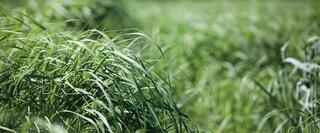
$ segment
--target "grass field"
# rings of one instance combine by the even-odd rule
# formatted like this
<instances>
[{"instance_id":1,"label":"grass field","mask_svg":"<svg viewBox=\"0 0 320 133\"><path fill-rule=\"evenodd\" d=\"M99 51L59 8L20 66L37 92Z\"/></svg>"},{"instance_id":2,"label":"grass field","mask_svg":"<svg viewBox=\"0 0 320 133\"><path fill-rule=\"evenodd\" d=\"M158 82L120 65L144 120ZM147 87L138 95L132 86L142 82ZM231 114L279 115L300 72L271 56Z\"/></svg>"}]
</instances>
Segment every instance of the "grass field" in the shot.
<instances>
[{"instance_id":1,"label":"grass field","mask_svg":"<svg viewBox=\"0 0 320 133\"><path fill-rule=\"evenodd\" d=\"M317 0L300 1L296 0L264 1L252 0L234 1L210 0L192 1L185 0L165 1L125 1L99 0L61 1L29 1L13 4L8 1L1 5L0 36L0 131L17 132L219 132L320 132L318 78L320 66L317 51L320 46L320 12Z\"/></svg>"},{"instance_id":2,"label":"grass field","mask_svg":"<svg viewBox=\"0 0 320 133\"><path fill-rule=\"evenodd\" d=\"M310 36L317 35L318 23L317 9L313 7L314 2L288 1L216 1L214 2L203 1L199 2L161 2L139 3L136 9L139 9L135 15L141 24L141 27L158 41L163 49L171 68L172 75L178 79L175 85L178 104L185 111L204 129L214 129L210 131L241 132L254 132L268 111L272 110L266 103L265 94L255 85L254 80L264 83L266 85L276 79L278 68L281 64L280 48L286 43L290 43L290 47L294 48ZM267 130L272 129L268 124L265 124L263 129Z\"/></svg>"}]
</instances>

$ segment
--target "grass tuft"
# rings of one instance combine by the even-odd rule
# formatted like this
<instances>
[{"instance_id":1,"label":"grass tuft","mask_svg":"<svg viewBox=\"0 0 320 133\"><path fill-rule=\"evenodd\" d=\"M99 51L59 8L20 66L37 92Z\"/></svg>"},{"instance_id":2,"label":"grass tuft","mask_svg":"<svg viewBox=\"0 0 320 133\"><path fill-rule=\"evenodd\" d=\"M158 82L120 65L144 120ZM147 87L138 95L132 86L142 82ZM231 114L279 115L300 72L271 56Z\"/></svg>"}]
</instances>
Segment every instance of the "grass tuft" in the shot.
<instances>
[{"instance_id":1,"label":"grass tuft","mask_svg":"<svg viewBox=\"0 0 320 133\"><path fill-rule=\"evenodd\" d=\"M45 27L29 17L30 22L10 16L6 16L0 18L0 37L2 43L0 49L0 97L1 101L0 114L0 120L1 130L25 132L40 132L44 131L55 132L63 132L67 131L72 132L128 132L142 130L148 132L182 132L195 130L189 124L188 119L177 107L170 97L167 89L158 84L150 65L134 54L134 52L130 52L128 46L137 42L131 42L137 38L144 38L142 33L129 33L126 40L119 38L112 38L100 31L96 30L90 30L83 32L72 33L62 32L52 32L52 27ZM33 25L40 27L41 30L36 30Z\"/></svg>"}]
</instances>

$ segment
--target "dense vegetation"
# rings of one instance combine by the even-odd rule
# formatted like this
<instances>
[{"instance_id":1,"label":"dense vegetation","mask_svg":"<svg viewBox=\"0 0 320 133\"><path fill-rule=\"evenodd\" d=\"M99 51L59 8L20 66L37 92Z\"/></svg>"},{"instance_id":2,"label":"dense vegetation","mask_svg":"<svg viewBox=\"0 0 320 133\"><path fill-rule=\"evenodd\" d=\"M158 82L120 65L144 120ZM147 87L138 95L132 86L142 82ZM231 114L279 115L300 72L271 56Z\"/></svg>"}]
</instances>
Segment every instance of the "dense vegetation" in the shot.
<instances>
[{"instance_id":1,"label":"dense vegetation","mask_svg":"<svg viewBox=\"0 0 320 133\"><path fill-rule=\"evenodd\" d=\"M9 1L3 0L0 12L0 131L17 132L316 132L320 131L319 114L319 56L317 52L320 47L320 14L317 0L299 1L294 0L266 1L245 0L241 1L214 1L202 0L197 2L189 0L162 1L88 0L47 0Z\"/></svg>"}]
</instances>

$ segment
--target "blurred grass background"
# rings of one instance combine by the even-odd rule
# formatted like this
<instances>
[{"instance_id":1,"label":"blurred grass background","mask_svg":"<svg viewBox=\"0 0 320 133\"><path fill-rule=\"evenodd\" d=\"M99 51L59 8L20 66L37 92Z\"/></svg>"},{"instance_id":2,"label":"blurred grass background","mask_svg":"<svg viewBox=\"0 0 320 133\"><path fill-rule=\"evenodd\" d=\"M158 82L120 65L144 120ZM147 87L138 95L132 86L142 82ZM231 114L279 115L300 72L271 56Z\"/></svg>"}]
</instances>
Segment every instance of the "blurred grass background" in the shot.
<instances>
[{"instance_id":1,"label":"blurred grass background","mask_svg":"<svg viewBox=\"0 0 320 133\"><path fill-rule=\"evenodd\" d=\"M255 80L266 84L276 78L278 68L281 63L280 49L286 42L298 49L303 47L303 41L311 36L319 34L319 11L316 6L318 1L297 1L293 0L271 1L259 1L255 0L243 1L217 1L199 1L195 2L187 1L145 1L134 4L131 12L138 22L140 27L151 36L158 41L164 52L168 63L171 73L175 79L174 88L176 99L180 107L194 120L204 129L212 129L212 131L225 132L254 132L266 113L271 110L266 103L265 94L252 82ZM277 125L270 122L263 129L269 132ZM297 56L296 52L292 54Z\"/></svg>"}]
</instances>

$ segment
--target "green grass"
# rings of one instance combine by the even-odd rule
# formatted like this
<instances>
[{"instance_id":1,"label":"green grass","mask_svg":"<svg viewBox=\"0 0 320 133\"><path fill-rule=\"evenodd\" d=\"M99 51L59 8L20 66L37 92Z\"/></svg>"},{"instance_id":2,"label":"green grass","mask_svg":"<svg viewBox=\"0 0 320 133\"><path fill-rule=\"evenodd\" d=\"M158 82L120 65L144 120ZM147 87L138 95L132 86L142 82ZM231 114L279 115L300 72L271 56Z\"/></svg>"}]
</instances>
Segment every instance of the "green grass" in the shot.
<instances>
[{"instance_id":1,"label":"green grass","mask_svg":"<svg viewBox=\"0 0 320 133\"><path fill-rule=\"evenodd\" d=\"M302 41L310 36L318 34L319 25L318 21L319 17L315 1L298 2L278 1L219 1L183 2L179 1L173 2L140 2L134 9L139 11L134 15L144 30L152 37L159 42L169 63L164 65L164 69L169 65L171 74L176 80L173 83L178 104L202 129L220 132L254 132L258 130L258 126L271 107L265 106L267 99L263 93L255 83L254 80L262 82L266 84L276 79L277 69L281 62L281 54L280 49L285 43L289 43L298 47L292 47L289 49L299 49L299 46ZM268 132L273 131L276 127L266 124L263 129ZM297 54L293 52L287 54Z\"/></svg>"},{"instance_id":2,"label":"green grass","mask_svg":"<svg viewBox=\"0 0 320 133\"><path fill-rule=\"evenodd\" d=\"M98 30L94 30L70 32L60 32L55 29L57 25L45 27L30 17L3 15L1 19L0 32L1 43L0 78L0 97L1 101L0 114L0 129L15 132L46 132L125 132L138 131L147 132L182 132L195 130L189 123L187 117L183 114L170 97L169 89L164 85L159 85L155 74L152 70L152 64L138 57L130 48L142 45L154 45L141 33L135 32L118 35L112 38Z\"/></svg>"},{"instance_id":3,"label":"green grass","mask_svg":"<svg viewBox=\"0 0 320 133\"><path fill-rule=\"evenodd\" d=\"M286 131L291 132L318 132L320 128L319 125L319 94L318 87L319 83L318 79L319 73L319 66L317 62L319 58L317 54L319 49L320 43L319 37L315 36L305 41L304 45L304 49L296 50L294 51L298 53L303 52L300 57L296 55L293 57L288 57L287 52L290 52L286 49L293 46L287 44L282 47L282 56L283 64L282 64L278 74L277 80L267 87L265 87L257 82L261 88L268 96L268 102L265 103L269 106L270 113L268 113L263 121L259 126L259 128L263 127L265 121L271 121L274 127L276 132L282 132ZM303 61L299 61L299 58L303 58Z\"/></svg>"},{"instance_id":4,"label":"green grass","mask_svg":"<svg viewBox=\"0 0 320 133\"><path fill-rule=\"evenodd\" d=\"M164 1L118 1L112 0L100 1L96 0L62 1L29 1L8 5L4 4L0 24L0 123L0 130L17 131L80 132L199 132L277 132L318 132L318 104L309 107L310 103L318 103L317 83L318 70L303 71L295 68L300 66L293 59L308 63L318 64L317 50L318 42L309 38L320 34L320 13L317 6L319 2L315 0L299 1L292 0L268 1L247 0L239 1L206 0L194 2L186 0ZM310 91L301 91L304 84ZM293 63L294 67L288 63Z\"/></svg>"}]
</instances>

